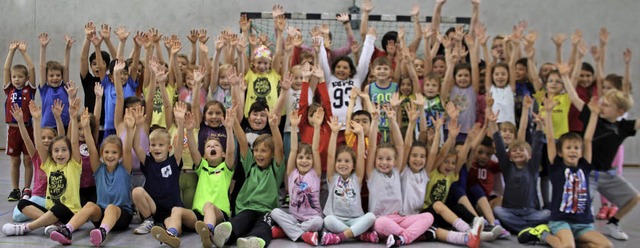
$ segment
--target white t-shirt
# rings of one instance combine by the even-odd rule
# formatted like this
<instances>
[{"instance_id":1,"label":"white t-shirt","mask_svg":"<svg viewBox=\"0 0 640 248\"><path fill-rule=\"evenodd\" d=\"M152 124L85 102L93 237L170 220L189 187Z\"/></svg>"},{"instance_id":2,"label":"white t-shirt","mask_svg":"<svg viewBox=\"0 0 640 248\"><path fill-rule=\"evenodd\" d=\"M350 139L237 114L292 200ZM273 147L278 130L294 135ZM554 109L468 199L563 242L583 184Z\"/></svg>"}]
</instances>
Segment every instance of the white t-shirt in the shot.
<instances>
[{"instance_id":1,"label":"white t-shirt","mask_svg":"<svg viewBox=\"0 0 640 248\"><path fill-rule=\"evenodd\" d=\"M344 220L360 217L364 215L364 212L362 208L361 193L361 185L355 173L352 173L345 181L340 174L336 173L333 176L331 181L328 185L329 189L329 193L325 207L323 212L325 216L334 215L339 219Z\"/></svg>"},{"instance_id":2,"label":"white t-shirt","mask_svg":"<svg viewBox=\"0 0 640 248\"><path fill-rule=\"evenodd\" d=\"M427 184L429 180L428 176L425 170L423 169L416 173L412 172L410 168L406 167L401 175L402 203L403 201L402 214L407 215L419 214L423 210L424 200L426 193Z\"/></svg>"},{"instance_id":3,"label":"white t-shirt","mask_svg":"<svg viewBox=\"0 0 640 248\"><path fill-rule=\"evenodd\" d=\"M370 192L369 199L369 211L373 213L377 217L392 214L399 214L402 210L402 195L400 174L397 168L392 168L390 176L380 172L376 168L372 171L370 179L366 182Z\"/></svg>"},{"instance_id":4,"label":"white t-shirt","mask_svg":"<svg viewBox=\"0 0 640 248\"><path fill-rule=\"evenodd\" d=\"M295 90L291 88L287 91L288 96L285 108L287 116L291 113L291 111L295 109L295 110L299 109L299 102L300 100L301 90ZM285 126L284 128L284 132L291 132L291 127L289 118L286 118Z\"/></svg>"},{"instance_id":5,"label":"white t-shirt","mask_svg":"<svg viewBox=\"0 0 640 248\"><path fill-rule=\"evenodd\" d=\"M508 122L512 122L515 126L515 102L514 98L515 94L511 89L512 88L508 86L501 88L492 86L490 91L494 100L492 111L499 114L497 118L497 123Z\"/></svg>"}]
</instances>

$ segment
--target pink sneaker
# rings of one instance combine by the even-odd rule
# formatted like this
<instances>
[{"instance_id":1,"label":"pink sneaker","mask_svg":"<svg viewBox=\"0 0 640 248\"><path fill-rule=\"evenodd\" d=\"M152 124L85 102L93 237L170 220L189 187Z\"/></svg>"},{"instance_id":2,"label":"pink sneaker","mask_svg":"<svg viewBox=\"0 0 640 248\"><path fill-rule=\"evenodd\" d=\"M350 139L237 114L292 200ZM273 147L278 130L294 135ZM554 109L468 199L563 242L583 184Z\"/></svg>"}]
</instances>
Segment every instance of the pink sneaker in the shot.
<instances>
[{"instance_id":1,"label":"pink sneaker","mask_svg":"<svg viewBox=\"0 0 640 248\"><path fill-rule=\"evenodd\" d=\"M317 246L318 244L318 233L316 232L306 232L301 235L301 239L306 243L313 246Z\"/></svg>"},{"instance_id":2,"label":"pink sneaker","mask_svg":"<svg viewBox=\"0 0 640 248\"><path fill-rule=\"evenodd\" d=\"M342 240L340 238L337 234L330 233L328 232L324 232L321 240L321 244L324 246L329 245L333 245L341 243Z\"/></svg>"},{"instance_id":3,"label":"pink sneaker","mask_svg":"<svg viewBox=\"0 0 640 248\"><path fill-rule=\"evenodd\" d=\"M271 229L272 233L272 239L282 239L286 237L286 236L282 228L277 226L273 226Z\"/></svg>"},{"instance_id":4,"label":"pink sneaker","mask_svg":"<svg viewBox=\"0 0 640 248\"><path fill-rule=\"evenodd\" d=\"M379 237L376 231L368 231L364 233L363 233L359 236L361 241L373 243L378 243L379 239Z\"/></svg>"}]
</instances>

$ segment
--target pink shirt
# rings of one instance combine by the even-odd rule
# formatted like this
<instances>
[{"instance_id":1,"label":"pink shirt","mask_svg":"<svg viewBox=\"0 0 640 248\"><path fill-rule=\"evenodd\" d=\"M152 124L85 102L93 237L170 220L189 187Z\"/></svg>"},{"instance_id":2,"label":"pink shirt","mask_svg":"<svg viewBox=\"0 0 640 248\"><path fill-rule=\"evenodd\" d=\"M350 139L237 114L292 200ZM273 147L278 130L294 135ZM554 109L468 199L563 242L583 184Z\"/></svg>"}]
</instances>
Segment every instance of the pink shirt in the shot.
<instances>
[{"instance_id":1,"label":"pink shirt","mask_svg":"<svg viewBox=\"0 0 640 248\"><path fill-rule=\"evenodd\" d=\"M39 155L36 150L35 155L31 157L32 162L34 169L33 173L34 179L33 183L32 196L39 196L43 197L46 196L47 184L47 176L45 172L41 169L42 161Z\"/></svg>"},{"instance_id":2,"label":"pink shirt","mask_svg":"<svg viewBox=\"0 0 640 248\"><path fill-rule=\"evenodd\" d=\"M320 204L320 178L313 169L309 171L304 175L300 175L299 170L294 169L291 173L288 179L288 183L290 200L289 212L301 221L305 221L314 217L322 216L322 210Z\"/></svg>"}]
</instances>

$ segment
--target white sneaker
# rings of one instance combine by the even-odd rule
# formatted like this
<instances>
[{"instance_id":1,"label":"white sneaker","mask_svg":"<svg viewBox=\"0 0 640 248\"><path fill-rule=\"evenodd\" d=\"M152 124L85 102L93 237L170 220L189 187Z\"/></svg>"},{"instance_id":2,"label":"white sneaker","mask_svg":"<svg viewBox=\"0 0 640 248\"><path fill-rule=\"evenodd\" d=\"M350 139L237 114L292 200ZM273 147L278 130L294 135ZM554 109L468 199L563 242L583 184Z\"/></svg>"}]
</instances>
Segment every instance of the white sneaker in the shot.
<instances>
[{"instance_id":1,"label":"white sneaker","mask_svg":"<svg viewBox=\"0 0 640 248\"><path fill-rule=\"evenodd\" d=\"M8 236L17 236L24 235L26 232L26 224L18 224L8 223L4 225L3 224L2 231L3 233Z\"/></svg>"},{"instance_id":2,"label":"white sneaker","mask_svg":"<svg viewBox=\"0 0 640 248\"><path fill-rule=\"evenodd\" d=\"M58 231L59 229L59 227L57 225L53 224L54 225L49 225L44 228L44 232L46 236L50 236L51 233L55 231Z\"/></svg>"},{"instance_id":3,"label":"white sneaker","mask_svg":"<svg viewBox=\"0 0 640 248\"><path fill-rule=\"evenodd\" d=\"M606 225L605 226L605 227L610 236L615 239L620 240L628 240L629 237L628 236L625 232L621 230L619 226L611 223L610 223Z\"/></svg>"},{"instance_id":4,"label":"white sneaker","mask_svg":"<svg viewBox=\"0 0 640 248\"><path fill-rule=\"evenodd\" d=\"M471 228L470 227L469 232L480 236L482 235L482 231L484 227L484 218L480 217L474 217ZM479 233L476 233L477 232Z\"/></svg>"},{"instance_id":5,"label":"white sneaker","mask_svg":"<svg viewBox=\"0 0 640 248\"><path fill-rule=\"evenodd\" d=\"M150 232L154 225L154 221L149 219L146 220L145 220L135 229L134 230L134 234L147 234Z\"/></svg>"}]
</instances>

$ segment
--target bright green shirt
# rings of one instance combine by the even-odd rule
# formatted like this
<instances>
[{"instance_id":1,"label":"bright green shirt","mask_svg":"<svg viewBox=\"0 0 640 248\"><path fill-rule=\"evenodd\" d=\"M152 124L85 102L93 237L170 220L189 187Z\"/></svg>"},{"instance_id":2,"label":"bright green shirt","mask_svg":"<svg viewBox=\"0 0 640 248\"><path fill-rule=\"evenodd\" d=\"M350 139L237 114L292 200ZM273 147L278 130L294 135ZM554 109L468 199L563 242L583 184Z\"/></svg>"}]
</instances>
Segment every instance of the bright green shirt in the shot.
<instances>
[{"instance_id":1,"label":"bright green shirt","mask_svg":"<svg viewBox=\"0 0 640 248\"><path fill-rule=\"evenodd\" d=\"M200 163L196 168L195 171L198 176L198 181L193 202L193 210L197 210L204 215L203 208L206 202L210 202L229 216L231 216L229 199L228 194L230 183L233 176L233 171L228 168L225 162L223 162L212 168L205 159L202 159Z\"/></svg>"},{"instance_id":2,"label":"bright green shirt","mask_svg":"<svg viewBox=\"0 0 640 248\"><path fill-rule=\"evenodd\" d=\"M285 166L283 165L284 161L277 162L274 160L270 166L264 169L259 168L255 161L251 150L249 150L244 158L241 159L242 165L244 169L246 179L238 195L236 202L236 214L237 214L244 210L252 210L260 212L268 212L278 207L278 191L279 187L283 182Z\"/></svg>"}]
</instances>

